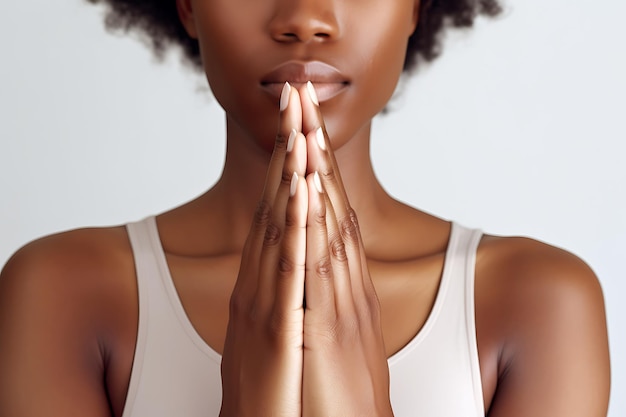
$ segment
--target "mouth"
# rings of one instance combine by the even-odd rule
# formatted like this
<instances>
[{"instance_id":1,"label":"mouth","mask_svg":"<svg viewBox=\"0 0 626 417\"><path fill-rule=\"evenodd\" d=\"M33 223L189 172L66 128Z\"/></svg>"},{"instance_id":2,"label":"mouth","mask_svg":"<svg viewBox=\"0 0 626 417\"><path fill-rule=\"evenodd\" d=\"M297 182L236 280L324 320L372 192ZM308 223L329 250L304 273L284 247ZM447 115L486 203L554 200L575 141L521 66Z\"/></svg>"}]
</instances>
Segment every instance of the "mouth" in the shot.
<instances>
[{"instance_id":1,"label":"mouth","mask_svg":"<svg viewBox=\"0 0 626 417\"><path fill-rule=\"evenodd\" d=\"M289 82L293 86L298 88L310 80L313 83L320 103L330 100L347 89L350 84L349 80L340 71L334 67L325 63L317 61L307 62L291 61L277 67L269 73L263 77L260 84L263 90L277 100L279 99L285 82Z\"/></svg>"}]
</instances>

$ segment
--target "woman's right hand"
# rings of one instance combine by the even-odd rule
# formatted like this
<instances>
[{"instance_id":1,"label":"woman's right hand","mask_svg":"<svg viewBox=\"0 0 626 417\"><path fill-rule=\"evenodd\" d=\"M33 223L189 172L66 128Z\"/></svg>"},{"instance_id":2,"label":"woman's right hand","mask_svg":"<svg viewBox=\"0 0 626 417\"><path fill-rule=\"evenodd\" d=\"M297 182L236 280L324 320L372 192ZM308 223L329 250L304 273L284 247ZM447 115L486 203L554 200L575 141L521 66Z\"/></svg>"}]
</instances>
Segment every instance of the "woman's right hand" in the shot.
<instances>
[{"instance_id":1,"label":"woman's right hand","mask_svg":"<svg viewBox=\"0 0 626 417\"><path fill-rule=\"evenodd\" d=\"M230 300L230 314L222 361L222 397L221 417L263 416L301 416L303 353L303 310L306 243L307 193L305 177L306 163L306 144L302 132L302 112L298 90L285 85L281 99L279 128L262 198L256 211L251 229L244 248L238 278Z\"/></svg>"}]
</instances>

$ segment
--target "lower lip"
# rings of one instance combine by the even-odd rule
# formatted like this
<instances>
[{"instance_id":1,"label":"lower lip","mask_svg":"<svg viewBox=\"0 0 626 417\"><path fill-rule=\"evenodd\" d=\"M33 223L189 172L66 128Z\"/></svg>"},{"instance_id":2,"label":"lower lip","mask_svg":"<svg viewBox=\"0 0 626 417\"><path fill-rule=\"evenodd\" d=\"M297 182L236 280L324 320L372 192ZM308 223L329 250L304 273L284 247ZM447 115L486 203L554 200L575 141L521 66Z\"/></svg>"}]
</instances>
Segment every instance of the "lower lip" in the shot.
<instances>
[{"instance_id":1,"label":"lower lip","mask_svg":"<svg viewBox=\"0 0 626 417\"><path fill-rule=\"evenodd\" d=\"M322 103L330 100L344 91L348 87L348 83L313 83L317 96L319 102ZM285 83L262 83L262 88L276 99L279 100ZM289 83L297 88L305 84L301 83Z\"/></svg>"}]
</instances>

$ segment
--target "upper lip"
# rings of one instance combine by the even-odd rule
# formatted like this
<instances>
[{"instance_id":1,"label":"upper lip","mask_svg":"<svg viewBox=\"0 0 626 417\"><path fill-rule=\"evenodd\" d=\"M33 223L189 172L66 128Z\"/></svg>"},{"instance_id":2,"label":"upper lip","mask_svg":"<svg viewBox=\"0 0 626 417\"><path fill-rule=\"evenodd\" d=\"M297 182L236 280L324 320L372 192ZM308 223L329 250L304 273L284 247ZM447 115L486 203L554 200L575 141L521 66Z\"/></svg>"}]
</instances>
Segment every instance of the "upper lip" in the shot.
<instances>
[{"instance_id":1,"label":"upper lip","mask_svg":"<svg viewBox=\"0 0 626 417\"><path fill-rule=\"evenodd\" d=\"M276 67L261 79L261 84L280 83L290 82L291 83L305 83L310 80L313 83L342 83L347 84L348 80L338 69L326 63L318 61L303 62L297 61L289 61Z\"/></svg>"}]
</instances>

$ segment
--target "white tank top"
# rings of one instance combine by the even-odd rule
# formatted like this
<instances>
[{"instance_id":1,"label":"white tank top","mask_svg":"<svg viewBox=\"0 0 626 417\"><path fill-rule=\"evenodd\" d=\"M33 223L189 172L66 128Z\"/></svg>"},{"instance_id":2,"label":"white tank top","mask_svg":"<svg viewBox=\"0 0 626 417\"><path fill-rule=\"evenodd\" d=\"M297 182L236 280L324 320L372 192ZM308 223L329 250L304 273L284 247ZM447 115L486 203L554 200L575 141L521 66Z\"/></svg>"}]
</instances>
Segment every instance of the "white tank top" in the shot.
<instances>
[{"instance_id":1,"label":"white tank top","mask_svg":"<svg viewBox=\"0 0 626 417\"><path fill-rule=\"evenodd\" d=\"M138 334L132 372L123 417L203 417L218 416L221 403L220 355L205 343L193 327L183 308L170 275L153 216L142 221L126 225L134 254L138 284L139 302L139 317ZM440 284L433 308L422 329L407 345L389 359L391 404L396 417L415 416L440 417L484 417L483 397L477 348L474 307L474 272L476 251L482 232L453 224Z\"/></svg>"}]
</instances>

